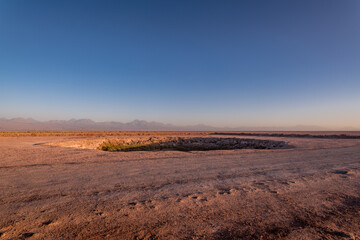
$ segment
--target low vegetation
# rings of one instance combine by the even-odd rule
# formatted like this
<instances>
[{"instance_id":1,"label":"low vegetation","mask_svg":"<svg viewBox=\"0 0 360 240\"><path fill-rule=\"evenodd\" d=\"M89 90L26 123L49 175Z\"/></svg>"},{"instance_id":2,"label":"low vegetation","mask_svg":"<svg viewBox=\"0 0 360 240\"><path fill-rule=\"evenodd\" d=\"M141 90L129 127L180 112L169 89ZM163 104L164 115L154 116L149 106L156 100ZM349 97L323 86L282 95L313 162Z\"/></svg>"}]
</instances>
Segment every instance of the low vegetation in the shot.
<instances>
[{"instance_id":1,"label":"low vegetation","mask_svg":"<svg viewBox=\"0 0 360 240\"><path fill-rule=\"evenodd\" d=\"M270 149L285 148L289 146L283 141L262 140L254 139L226 138L217 138L209 137L205 138L199 137L192 138L174 137L160 138L162 137L151 137L147 139L140 139L136 140L130 139L114 139L103 142L98 149L105 151L113 151L111 152L120 151L157 151L161 150L178 151L197 151L220 150L243 149Z\"/></svg>"}]
</instances>

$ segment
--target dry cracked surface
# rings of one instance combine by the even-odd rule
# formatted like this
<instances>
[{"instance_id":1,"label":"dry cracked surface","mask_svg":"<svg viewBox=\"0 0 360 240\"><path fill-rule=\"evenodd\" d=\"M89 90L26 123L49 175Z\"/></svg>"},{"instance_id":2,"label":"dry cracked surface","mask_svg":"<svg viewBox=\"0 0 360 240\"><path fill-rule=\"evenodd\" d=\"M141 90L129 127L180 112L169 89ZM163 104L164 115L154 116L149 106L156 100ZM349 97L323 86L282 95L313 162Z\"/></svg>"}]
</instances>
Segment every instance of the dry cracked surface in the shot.
<instances>
[{"instance_id":1,"label":"dry cracked surface","mask_svg":"<svg viewBox=\"0 0 360 240\"><path fill-rule=\"evenodd\" d=\"M318 139L275 137L254 137L259 139L283 141L295 147L290 149L248 149L180 152L175 151L137 152L107 152L96 150L49 146L41 143L69 141L70 137L1 137L0 145L0 239L360 239L360 139Z\"/></svg>"}]
</instances>

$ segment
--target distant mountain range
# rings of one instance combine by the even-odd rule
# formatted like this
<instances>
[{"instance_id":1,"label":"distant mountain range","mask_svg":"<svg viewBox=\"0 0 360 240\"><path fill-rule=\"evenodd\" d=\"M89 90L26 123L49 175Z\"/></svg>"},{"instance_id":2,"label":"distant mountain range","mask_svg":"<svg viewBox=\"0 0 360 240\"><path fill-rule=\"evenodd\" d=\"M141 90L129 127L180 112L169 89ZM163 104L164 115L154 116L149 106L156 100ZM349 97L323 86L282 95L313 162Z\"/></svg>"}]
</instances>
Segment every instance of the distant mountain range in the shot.
<instances>
[{"instance_id":1,"label":"distant mountain range","mask_svg":"<svg viewBox=\"0 0 360 240\"><path fill-rule=\"evenodd\" d=\"M210 131L221 130L218 128L204 125L182 126L178 126L170 124L166 124L152 121L152 122L141 120L135 120L131 122L126 123L110 121L108 122L96 122L90 119L79 119L61 120L39 121L35 120L31 118L14 118L12 119L0 118L0 131L9 131L11 130L15 131L38 130L54 130L58 131L65 130L71 131L72 130L79 130L86 131L84 130L125 131L195 131Z\"/></svg>"},{"instance_id":2,"label":"distant mountain range","mask_svg":"<svg viewBox=\"0 0 360 240\"><path fill-rule=\"evenodd\" d=\"M96 122L90 119L79 119L61 120L39 121L29 118L14 118L10 119L4 118L0 118L0 131L8 131L47 130L51 130L60 131L65 130L69 131L76 130L80 130L84 131L88 130L121 131L328 131L333 129L322 128L318 126L304 126L300 125L291 127L250 127L228 128L222 128L209 126L200 124L198 125L180 126L151 121L151 122L140 120L136 120L126 123L112 121L104 122ZM357 129L346 129L349 130L359 130Z\"/></svg>"}]
</instances>

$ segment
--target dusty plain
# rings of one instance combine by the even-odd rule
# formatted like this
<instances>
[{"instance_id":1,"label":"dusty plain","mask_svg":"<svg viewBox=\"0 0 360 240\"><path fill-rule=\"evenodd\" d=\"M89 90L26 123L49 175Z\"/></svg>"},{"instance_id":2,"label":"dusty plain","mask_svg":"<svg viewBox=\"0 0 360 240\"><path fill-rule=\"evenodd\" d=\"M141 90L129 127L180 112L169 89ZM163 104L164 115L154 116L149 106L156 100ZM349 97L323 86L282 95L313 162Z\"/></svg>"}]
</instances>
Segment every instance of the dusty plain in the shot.
<instances>
[{"instance_id":1,"label":"dusty plain","mask_svg":"<svg viewBox=\"0 0 360 240\"><path fill-rule=\"evenodd\" d=\"M311 136L307 137L241 136L231 135L231 137L285 141L294 148L282 149L247 149L200 151L108 152L92 149L81 149L46 145L45 143L120 135L125 135L216 136L208 132L146 132L142 133L70 132L65 133L57 132L1 132L0 139L0 239L360 239L360 139L315 138ZM359 132L346 132L347 135L360 136ZM321 132L322 136L335 133Z\"/></svg>"}]
</instances>

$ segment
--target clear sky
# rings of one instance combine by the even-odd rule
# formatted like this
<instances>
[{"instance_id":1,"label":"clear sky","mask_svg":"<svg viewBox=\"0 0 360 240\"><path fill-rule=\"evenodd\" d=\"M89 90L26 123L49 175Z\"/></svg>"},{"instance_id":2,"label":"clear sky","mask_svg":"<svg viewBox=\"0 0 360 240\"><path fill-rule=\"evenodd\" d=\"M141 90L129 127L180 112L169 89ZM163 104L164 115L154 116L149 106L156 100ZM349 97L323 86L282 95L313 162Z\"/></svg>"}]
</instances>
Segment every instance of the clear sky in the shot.
<instances>
[{"instance_id":1,"label":"clear sky","mask_svg":"<svg viewBox=\"0 0 360 240\"><path fill-rule=\"evenodd\" d=\"M334 128L360 128L360 0L285 0L213 1L209 0L185 1L134 1L91 0L75 1L0 0L0 117L31 117L38 120L88 118L98 121L130 121L138 119L184 125L201 123L216 126L278 126L311 125Z\"/></svg>"}]
</instances>

